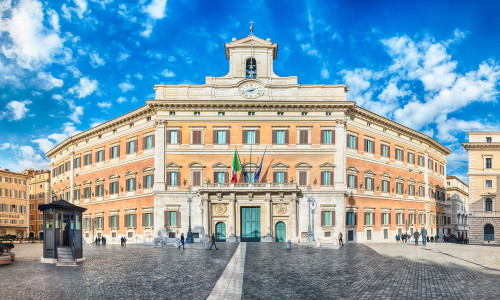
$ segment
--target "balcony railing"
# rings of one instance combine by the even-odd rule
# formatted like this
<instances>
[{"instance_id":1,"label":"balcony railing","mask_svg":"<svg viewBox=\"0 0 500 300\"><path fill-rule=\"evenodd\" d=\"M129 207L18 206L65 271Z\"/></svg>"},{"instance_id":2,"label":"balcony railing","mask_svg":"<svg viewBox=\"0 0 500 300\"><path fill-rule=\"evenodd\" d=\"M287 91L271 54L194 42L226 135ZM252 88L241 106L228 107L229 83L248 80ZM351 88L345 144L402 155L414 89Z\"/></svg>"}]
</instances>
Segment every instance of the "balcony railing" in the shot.
<instances>
[{"instance_id":1,"label":"balcony railing","mask_svg":"<svg viewBox=\"0 0 500 300\"><path fill-rule=\"evenodd\" d=\"M213 188L230 189L237 188L235 189L242 188L240 189L265 188L280 188L291 189L289 188L297 189L299 188L297 183L295 182L291 182L293 183L205 183L203 187L206 188Z\"/></svg>"}]
</instances>

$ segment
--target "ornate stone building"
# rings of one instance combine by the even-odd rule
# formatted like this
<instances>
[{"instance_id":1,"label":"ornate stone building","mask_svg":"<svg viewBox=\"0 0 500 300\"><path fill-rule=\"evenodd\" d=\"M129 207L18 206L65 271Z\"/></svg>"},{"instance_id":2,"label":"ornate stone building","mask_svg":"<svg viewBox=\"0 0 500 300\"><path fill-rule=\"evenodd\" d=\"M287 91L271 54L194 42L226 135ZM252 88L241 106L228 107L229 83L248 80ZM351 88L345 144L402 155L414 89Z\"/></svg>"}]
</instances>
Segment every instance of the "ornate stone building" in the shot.
<instances>
[{"instance_id":1,"label":"ornate stone building","mask_svg":"<svg viewBox=\"0 0 500 300\"><path fill-rule=\"evenodd\" d=\"M46 204L50 202L50 192L51 188L50 181L50 170L33 171L35 170L29 170L24 173L29 175L28 183L29 187L29 233L34 237L40 238L43 237L43 213L38 210L38 205L42 204Z\"/></svg>"},{"instance_id":2,"label":"ornate stone building","mask_svg":"<svg viewBox=\"0 0 500 300\"><path fill-rule=\"evenodd\" d=\"M468 151L468 168L470 199L469 237L470 243L480 244L485 243L498 243L498 234L495 235L495 230L500 229L500 204L496 200L496 196L500 191L500 132L468 132L469 138L469 142L462 143L463 147Z\"/></svg>"},{"instance_id":3,"label":"ornate stone building","mask_svg":"<svg viewBox=\"0 0 500 300\"><path fill-rule=\"evenodd\" d=\"M447 183L446 188L447 198L446 196L447 208L446 213L450 218L449 226L447 228L449 233L455 234L459 238L461 237L467 239L469 228L468 222L469 214L469 190L468 185L455 176L446 176Z\"/></svg>"},{"instance_id":4,"label":"ornate stone building","mask_svg":"<svg viewBox=\"0 0 500 300\"><path fill-rule=\"evenodd\" d=\"M27 210L28 206L27 187L28 189L27 181L28 175L21 173L12 172L7 169L0 170L0 236L9 235L15 235L18 237L23 238L28 236L28 219L29 213Z\"/></svg>"},{"instance_id":5,"label":"ornate stone building","mask_svg":"<svg viewBox=\"0 0 500 300\"><path fill-rule=\"evenodd\" d=\"M436 233L436 199L445 199L446 156L450 151L430 137L366 110L346 99L347 85L298 84L296 76L281 77L273 73L273 63L278 53L278 45L251 35L225 44L226 57L229 61L229 72L223 77L206 77L206 84L155 85L156 96L140 108L67 139L46 154L51 159L53 191L59 196L88 209L84 216L84 232L87 239L104 234L110 242L116 242L124 235L132 242L150 241L154 237L172 240L188 232L189 216L195 241L216 233L217 239L228 241L305 241L309 230L322 242L334 242L339 232L343 232L348 241L394 241L395 233L416 230L426 225L431 235ZM230 175L236 148L243 170L237 173L238 183L230 183ZM255 182L255 176L262 161L260 178ZM190 185L195 195L186 194Z\"/></svg>"}]
</instances>

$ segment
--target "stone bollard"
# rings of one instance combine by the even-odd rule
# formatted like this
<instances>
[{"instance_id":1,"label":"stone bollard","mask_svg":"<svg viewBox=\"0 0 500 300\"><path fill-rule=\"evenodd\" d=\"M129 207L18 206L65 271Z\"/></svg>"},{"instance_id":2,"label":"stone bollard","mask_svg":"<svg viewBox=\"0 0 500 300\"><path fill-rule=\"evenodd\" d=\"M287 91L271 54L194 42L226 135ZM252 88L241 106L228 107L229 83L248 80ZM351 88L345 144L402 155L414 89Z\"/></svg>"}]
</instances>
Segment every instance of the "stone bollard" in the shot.
<instances>
[{"instance_id":1,"label":"stone bollard","mask_svg":"<svg viewBox=\"0 0 500 300\"><path fill-rule=\"evenodd\" d=\"M175 245L178 249L180 246L180 240L176 240Z\"/></svg>"},{"instance_id":2,"label":"stone bollard","mask_svg":"<svg viewBox=\"0 0 500 300\"><path fill-rule=\"evenodd\" d=\"M320 247L321 245L321 243L319 239L317 239L316 242L316 247Z\"/></svg>"},{"instance_id":3,"label":"stone bollard","mask_svg":"<svg viewBox=\"0 0 500 300\"><path fill-rule=\"evenodd\" d=\"M208 250L210 245L209 246L209 241L207 240L205 240L204 244L205 242L205 250Z\"/></svg>"},{"instance_id":4,"label":"stone bollard","mask_svg":"<svg viewBox=\"0 0 500 300\"><path fill-rule=\"evenodd\" d=\"M291 250L291 240L288 240L286 244L286 248L287 250Z\"/></svg>"}]
</instances>

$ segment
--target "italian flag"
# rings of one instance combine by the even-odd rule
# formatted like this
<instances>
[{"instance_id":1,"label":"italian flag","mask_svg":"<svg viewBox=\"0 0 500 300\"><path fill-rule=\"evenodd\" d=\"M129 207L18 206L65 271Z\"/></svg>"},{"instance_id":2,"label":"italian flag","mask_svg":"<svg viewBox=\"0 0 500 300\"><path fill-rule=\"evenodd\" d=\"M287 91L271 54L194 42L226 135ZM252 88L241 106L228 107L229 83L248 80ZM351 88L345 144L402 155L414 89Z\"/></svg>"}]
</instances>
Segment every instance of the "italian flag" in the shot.
<instances>
[{"instance_id":1,"label":"italian flag","mask_svg":"<svg viewBox=\"0 0 500 300\"><path fill-rule=\"evenodd\" d=\"M232 174L231 181L232 183L236 183L237 181L237 177L236 172L241 170L241 167L237 152L236 148L235 150L232 167Z\"/></svg>"}]
</instances>

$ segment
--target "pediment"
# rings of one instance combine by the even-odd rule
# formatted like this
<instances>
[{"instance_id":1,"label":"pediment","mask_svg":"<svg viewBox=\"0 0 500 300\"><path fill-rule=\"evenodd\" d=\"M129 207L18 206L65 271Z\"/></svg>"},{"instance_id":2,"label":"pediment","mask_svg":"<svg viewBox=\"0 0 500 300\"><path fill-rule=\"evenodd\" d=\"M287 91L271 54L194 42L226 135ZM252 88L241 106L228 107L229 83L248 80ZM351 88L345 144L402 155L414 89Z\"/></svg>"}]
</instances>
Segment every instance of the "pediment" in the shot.
<instances>
[{"instance_id":1,"label":"pediment","mask_svg":"<svg viewBox=\"0 0 500 300\"><path fill-rule=\"evenodd\" d=\"M137 172L133 171L127 171L125 174L125 176L128 176L137 174Z\"/></svg>"},{"instance_id":2,"label":"pediment","mask_svg":"<svg viewBox=\"0 0 500 300\"><path fill-rule=\"evenodd\" d=\"M143 172L152 172L154 171L154 167L150 166L147 166L143 168L142 171Z\"/></svg>"},{"instance_id":3,"label":"pediment","mask_svg":"<svg viewBox=\"0 0 500 300\"><path fill-rule=\"evenodd\" d=\"M214 164L211 166L214 168L229 168L229 165L226 164L221 162L218 162Z\"/></svg>"},{"instance_id":4,"label":"pediment","mask_svg":"<svg viewBox=\"0 0 500 300\"><path fill-rule=\"evenodd\" d=\"M105 180L104 179L99 177L95 179L96 184L97 182L101 182Z\"/></svg>"},{"instance_id":5,"label":"pediment","mask_svg":"<svg viewBox=\"0 0 500 300\"><path fill-rule=\"evenodd\" d=\"M384 171L381 175L382 177L386 177L387 179L387 177L390 178L391 176L389 173L385 172Z\"/></svg>"},{"instance_id":6,"label":"pediment","mask_svg":"<svg viewBox=\"0 0 500 300\"><path fill-rule=\"evenodd\" d=\"M258 169L259 165L258 164L254 162L250 163L251 162L248 162L241 164L241 167L247 169L245 168L250 168L250 166L254 169L256 169L254 170Z\"/></svg>"},{"instance_id":7,"label":"pediment","mask_svg":"<svg viewBox=\"0 0 500 300\"><path fill-rule=\"evenodd\" d=\"M408 182L412 183L415 183L417 181L413 178L409 178L408 181Z\"/></svg>"},{"instance_id":8,"label":"pediment","mask_svg":"<svg viewBox=\"0 0 500 300\"><path fill-rule=\"evenodd\" d=\"M116 179L120 177L118 174L111 174L109 177L109 179Z\"/></svg>"},{"instance_id":9,"label":"pediment","mask_svg":"<svg viewBox=\"0 0 500 300\"><path fill-rule=\"evenodd\" d=\"M369 169L364 172L366 175L370 175L375 176L376 174L373 170Z\"/></svg>"},{"instance_id":10,"label":"pediment","mask_svg":"<svg viewBox=\"0 0 500 300\"><path fill-rule=\"evenodd\" d=\"M251 48L249 47L258 48L273 48L273 59L276 59L278 45L271 42L270 39L265 40L260 38L253 35L248 36L241 39L231 41L230 43L226 43L225 46L226 55L226 59L230 59L230 49L239 48Z\"/></svg>"},{"instance_id":11,"label":"pediment","mask_svg":"<svg viewBox=\"0 0 500 300\"><path fill-rule=\"evenodd\" d=\"M91 181L90 180L86 180L81 183L85 185L91 184Z\"/></svg>"},{"instance_id":12,"label":"pediment","mask_svg":"<svg viewBox=\"0 0 500 300\"><path fill-rule=\"evenodd\" d=\"M330 162L326 162L322 164L321 163L320 168L335 168L335 164L334 164Z\"/></svg>"},{"instance_id":13,"label":"pediment","mask_svg":"<svg viewBox=\"0 0 500 300\"><path fill-rule=\"evenodd\" d=\"M349 166L348 168L347 166L347 171L355 172L359 172L359 169L357 167L353 166Z\"/></svg>"},{"instance_id":14,"label":"pediment","mask_svg":"<svg viewBox=\"0 0 500 300\"><path fill-rule=\"evenodd\" d=\"M302 162L297 163L295 166L298 168L310 168L313 166L310 163L302 161Z\"/></svg>"},{"instance_id":15,"label":"pediment","mask_svg":"<svg viewBox=\"0 0 500 300\"><path fill-rule=\"evenodd\" d=\"M396 177L396 180L400 181L404 181L404 178L400 175Z\"/></svg>"},{"instance_id":16,"label":"pediment","mask_svg":"<svg viewBox=\"0 0 500 300\"><path fill-rule=\"evenodd\" d=\"M287 164L282 162L278 162L274 164L271 166L274 168L287 168L290 166Z\"/></svg>"},{"instance_id":17,"label":"pediment","mask_svg":"<svg viewBox=\"0 0 500 300\"><path fill-rule=\"evenodd\" d=\"M168 162L170 163L166 164L166 168L181 168L182 166L174 162Z\"/></svg>"},{"instance_id":18,"label":"pediment","mask_svg":"<svg viewBox=\"0 0 500 300\"><path fill-rule=\"evenodd\" d=\"M188 167L191 168L205 168L205 165L203 163L195 161L196 162L192 162L188 164Z\"/></svg>"}]
</instances>

